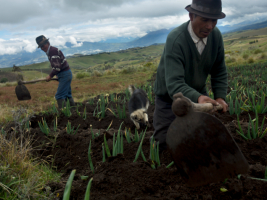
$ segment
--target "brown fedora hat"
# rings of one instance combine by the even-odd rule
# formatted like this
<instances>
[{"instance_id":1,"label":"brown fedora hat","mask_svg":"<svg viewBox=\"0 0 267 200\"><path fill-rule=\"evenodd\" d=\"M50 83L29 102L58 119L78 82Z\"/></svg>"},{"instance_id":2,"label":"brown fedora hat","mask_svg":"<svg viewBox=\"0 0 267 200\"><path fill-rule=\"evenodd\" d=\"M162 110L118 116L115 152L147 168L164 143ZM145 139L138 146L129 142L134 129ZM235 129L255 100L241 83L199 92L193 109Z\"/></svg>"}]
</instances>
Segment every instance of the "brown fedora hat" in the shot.
<instances>
[{"instance_id":1,"label":"brown fedora hat","mask_svg":"<svg viewBox=\"0 0 267 200\"><path fill-rule=\"evenodd\" d=\"M43 45L48 42L49 38L47 39L45 36L41 35L42 36L38 36L36 39L36 43L38 44L38 48L39 48Z\"/></svg>"},{"instance_id":2,"label":"brown fedora hat","mask_svg":"<svg viewBox=\"0 0 267 200\"><path fill-rule=\"evenodd\" d=\"M187 6L186 7L185 9L189 12L200 16L205 18L214 19L220 19L225 18L226 15L222 12L222 5L221 0L192 0L192 4Z\"/></svg>"}]
</instances>

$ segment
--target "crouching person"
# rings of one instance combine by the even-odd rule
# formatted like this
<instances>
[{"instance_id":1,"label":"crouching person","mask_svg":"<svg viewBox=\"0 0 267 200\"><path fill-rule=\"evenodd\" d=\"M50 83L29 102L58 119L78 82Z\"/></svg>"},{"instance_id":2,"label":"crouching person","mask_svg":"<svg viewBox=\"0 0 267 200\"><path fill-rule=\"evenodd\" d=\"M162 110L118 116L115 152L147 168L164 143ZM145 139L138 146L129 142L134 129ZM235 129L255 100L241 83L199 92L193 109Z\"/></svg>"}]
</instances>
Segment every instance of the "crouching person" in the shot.
<instances>
[{"instance_id":1,"label":"crouching person","mask_svg":"<svg viewBox=\"0 0 267 200\"><path fill-rule=\"evenodd\" d=\"M192 0L192 4L185 7L189 14L190 20L181 25L170 32L167 38L162 56L158 67L154 90L156 95L155 100L155 108L153 120L153 125L155 130L153 136L159 143L160 151L167 149L166 138L167 132L169 127L176 117L172 111L173 95L180 92L194 103L210 103L216 106L220 104L223 108L223 112L227 111L228 106L225 101L228 83L227 78L227 72L225 62L224 46L222 36L219 30L216 26L217 20L226 17L222 10L222 5L221 0ZM214 100L207 96L206 81L209 74L211 77L211 84L214 95Z\"/></svg>"},{"instance_id":2,"label":"crouching person","mask_svg":"<svg viewBox=\"0 0 267 200\"><path fill-rule=\"evenodd\" d=\"M55 75L57 75L59 83L56 95L55 94L56 101L57 99L58 106L60 109L64 107L67 100L69 100L70 104L71 107L75 106L74 99L73 101L71 88L72 74L69 65L63 54L58 48L51 46L49 41L48 40L45 36L41 35L36 38L36 43L38 44L38 48L39 48L46 53L50 62L52 69L51 74L46 77L46 81L50 81Z\"/></svg>"}]
</instances>

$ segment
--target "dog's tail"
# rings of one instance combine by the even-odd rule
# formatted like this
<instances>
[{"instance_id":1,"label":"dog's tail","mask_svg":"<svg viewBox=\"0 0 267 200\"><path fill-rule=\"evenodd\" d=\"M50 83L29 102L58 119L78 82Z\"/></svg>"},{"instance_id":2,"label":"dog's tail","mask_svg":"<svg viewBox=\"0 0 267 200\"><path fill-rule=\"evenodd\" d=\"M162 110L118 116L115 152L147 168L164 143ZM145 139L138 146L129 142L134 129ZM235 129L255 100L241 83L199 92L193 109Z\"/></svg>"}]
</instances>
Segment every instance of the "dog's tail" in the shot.
<instances>
[{"instance_id":1,"label":"dog's tail","mask_svg":"<svg viewBox=\"0 0 267 200\"><path fill-rule=\"evenodd\" d=\"M130 93L131 96L133 93L137 88L133 85L129 85L128 89Z\"/></svg>"}]
</instances>

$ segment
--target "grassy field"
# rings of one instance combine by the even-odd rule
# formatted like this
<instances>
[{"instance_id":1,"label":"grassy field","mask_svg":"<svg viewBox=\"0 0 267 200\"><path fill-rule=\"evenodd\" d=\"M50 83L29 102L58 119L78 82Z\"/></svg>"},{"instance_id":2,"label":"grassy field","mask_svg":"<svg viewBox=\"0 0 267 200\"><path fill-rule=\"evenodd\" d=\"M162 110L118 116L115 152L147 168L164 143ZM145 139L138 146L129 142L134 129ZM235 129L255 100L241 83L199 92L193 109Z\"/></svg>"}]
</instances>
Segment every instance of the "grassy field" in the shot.
<instances>
[{"instance_id":1,"label":"grassy field","mask_svg":"<svg viewBox=\"0 0 267 200\"><path fill-rule=\"evenodd\" d=\"M109 65L113 66L116 65L116 67L121 66L134 64L139 63L150 60L161 55L162 51L163 51L164 45L152 45L154 46L135 48L126 50L122 50L117 52L107 53L103 53L97 54L78 57L71 57L67 59L72 69L81 69L85 70L96 67L100 65L102 66L105 65ZM50 67L50 66L49 62L42 62L44 63L39 63L35 64L22 66L21 69L46 69ZM4 68L1 70L6 71L10 71L13 69L11 68Z\"/></svg>"},{"instance_id":2,"label":"grassy field","mask_svg":"<svg viewBox=\"0 0 267 200\"><path fill-rule=\"evenodd\" d=\"M266 62L267 60L267 28L266 28L261 29L244 31L240 31L232 33L224 34L223 37L225 47L226 63L229 66L233 66L242 64L246 64Z\"/></svg>"},{"instance_id":3,"label":"grassy field","mask_svg":"<svg viewBox=\"0 0 267 200\"><path fill-rule=\"evenodd\" d=\"M67 58L75 78L72 83L73 95L76 101L80 102L84 101L90 97L102 93L106 93L125 90L128 84L141 84L155 72L164 48L164 44L159 45L154 45L147 47L135 48L109 53L102 53L94 55ZM223 36L225 47L225 57L226 65L229 67L247 64L258 63L267 61L267 28L262 29L252 30L225 34ZM31 103L20 102L16 99L15 92L16 81L15 82L0 83L1 118L0 121L4 122L11 119L10 111L16 106L23 105L28 107L35 111L42 111L54 101L54 96L56 92L57 82L31 84L27 86L31 93L32 97ZM43 78L49 73L51 69L48 62L44 62L20 67L23 71L21 73L26 81ZM2 71L11 73L12 68L6 68Z\"/></svg>"},{"instance_id":4,"label":"grassy field","mask_svg":"<svg viewBox=\"0 0 267 200\"><path fill-rule=\"evenodd\" d=\"M265 37L263 36L267 34L267 26L266 28L251 30L239 31L237 32L227 33L223 35L224 38L233 39L237 39L247 37L255 37L260 36Z\"/></svg>"},{"instance_id":5,"label":"grassy field","mask_svg":"<svg viewBox=\"0 0 267 200\"><path fill-rule=\"evenodd\" d=\"M109 69L121 69L127 67L136 66L142 66L144 63L152 61L159 60L164 48L164 44L159 45L154 45L147 47L135 48L109 53L102 53L93 55L81 56L77 56L69 57L68 61L74 74L81 72L88 72L92 73L95 69L102 72ZM228 66L231 66L241 64L248 64L260 62L265 62L267 59L266 51L267 53L267 27L262 29L242 31L224 34L223 38L225 46L226 62ZM23 70L39 70L43 69L45 73L50 70L51 70L49 62L44 62L35 64L23 66L20 68ZM41 78L43 73L31 73L28 71L23 71L26 80L30 80L36 78ZM5 68L1 70L10 72L13 68Z\"/></svg>"},{"instance_id":6,"label":"grassy field","mask_svg":"<svg viewBox=\"0 0 267 200\"><path fill-rule=\"evenodd\" d=\"M95 55L69 58L68 61L74 74L74 78L72 82L72 91L75 102L86 102L91 98L101 94L124 92L129 84L140 85L144 84L156 71L164 45L155 45L142 48L136 48L110 53L103 53ZM244 84L248 89L251 85L251 73L255 74L252 80L261 79L252 86L259 89L267 80L267 72L262 73L264 66L258 66L254 63L259 63L266 62L267 48L267 29L260 29L251 31L233 33L224 35L225 54L229 75L232 81L229 85L233 90L228 95L228 101L232 112L238 112L233 107L235 99L243 99L243 110L247 109L245 92L249 92L239 85ZM1 168L0 176L6 178L4 184L9 183L22 185L19 192L33 196L36 189L43 191L42 186L46 184L49 180L55 181L59 180L60 174L55 173L52 169L41 163L31 159L28 155L32 148L29 146L21 147L17 140L11 142L2 138L3 136L0 134L0 165L5 166ZM16 82L0 83L0 127L4 126L10 121L14 121L15 110L19 108L26 108L29 114L41 112L44 112L55 103L54 95L55 95L58 83L52 81L48 83L44 82L26 85L31 94L32 98L30 101L18 101L15 94ZM34 64L21 67L24 80L31 80L45 77L51 69L48 62ZM11 73L12 68L2 69L2 71ZM267 93L266 87L259 90ZM0 181L0 194L2 185ZM238 75L238 70L243 72ZM6 163L1 163L3 161L9 161Z\"/></svg>"},{"instance_id":7,"label":"grassy field","mask_svg":"<svg viewBox=\"0 0 267 200\"><path fill-rule=\"evenodd\" d=\"M123 91L127 88L129 84L139 85L145 83L146 80L150 78L155 71L155 69L148 68L146 69L142 69L142 71L134 71L124 72L124 74L106 75L99 77L95 76L91 77L85 77L81 79L74 79L72 82L72 91L75 102L83 102L101 93L103 94ZM1 100L0 109L0 124L12 120L12 110L17 107L22 106L27 108L33 112L41 112L45 110L55 102L54 96L56 92L58 83L56 81L52 81L48 83L44 82L40 82L35 84L27 84L26 86L30 92L32 99L29 101L18 101L15 92L16 84L4 86L0 87L0 102Z\"/></svg>"}]
</instances>

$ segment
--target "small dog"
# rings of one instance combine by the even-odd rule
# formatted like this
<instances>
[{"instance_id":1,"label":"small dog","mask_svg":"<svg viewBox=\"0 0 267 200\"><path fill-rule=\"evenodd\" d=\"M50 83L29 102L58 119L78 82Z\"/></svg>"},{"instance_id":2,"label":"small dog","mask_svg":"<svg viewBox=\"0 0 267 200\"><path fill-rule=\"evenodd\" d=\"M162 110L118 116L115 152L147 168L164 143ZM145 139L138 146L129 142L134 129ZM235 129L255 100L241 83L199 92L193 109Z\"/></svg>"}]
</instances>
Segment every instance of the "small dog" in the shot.
<instances>
[{"instance_id":1,"label":"small dog","mask_svg":"<svg viewBox=\"0 0 267 200\"><path fill-rule=\"evenodd\" d=\"M138 130L140 127L139 123L143 122L143 123L149 127L150 127L150 125L148 119L147 111L149 106L149 101L147 95L144 90L140 89L137 89L135 86L131 85L128 87L131 96L128 105L129 112L130 114L130 118L133 122Z\"/></svg>"}]
</instances>

